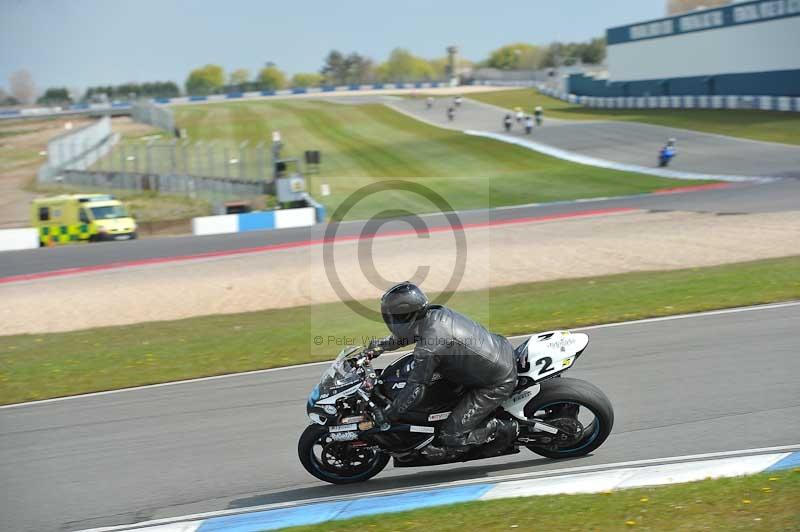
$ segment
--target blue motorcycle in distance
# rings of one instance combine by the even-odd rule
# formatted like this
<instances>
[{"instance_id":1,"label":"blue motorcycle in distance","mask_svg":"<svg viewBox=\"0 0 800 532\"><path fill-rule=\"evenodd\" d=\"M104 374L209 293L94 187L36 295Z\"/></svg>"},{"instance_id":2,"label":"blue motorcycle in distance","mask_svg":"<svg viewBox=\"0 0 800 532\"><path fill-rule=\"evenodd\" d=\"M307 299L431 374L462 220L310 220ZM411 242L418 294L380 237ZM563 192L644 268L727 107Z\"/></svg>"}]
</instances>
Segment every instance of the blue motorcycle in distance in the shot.
<instances>
[{"instance_id":1,"label":"blue motorcycle in distance","mask_svg":"<svg viewBox=\"0 0 800 532\"><path fill-rule=\"evenodd\" d=\"M659 153L659 167L667 167L670 161L676 154L675 143L675 139L669 139L666 145L662 147Z\"/></svg>"}]
</instances>

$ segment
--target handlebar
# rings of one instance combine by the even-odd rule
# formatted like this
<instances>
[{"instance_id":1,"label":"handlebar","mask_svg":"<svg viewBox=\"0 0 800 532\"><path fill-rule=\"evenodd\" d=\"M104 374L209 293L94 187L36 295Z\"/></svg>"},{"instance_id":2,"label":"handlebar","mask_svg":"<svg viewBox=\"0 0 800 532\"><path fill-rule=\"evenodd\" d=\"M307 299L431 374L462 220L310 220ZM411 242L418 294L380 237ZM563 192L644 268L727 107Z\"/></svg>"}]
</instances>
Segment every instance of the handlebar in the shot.
<instances>
[{"instance_id":1,"label":"handlebar","mask_svg":"<svg viewBox=\"0 0 800 532\"><path fill-rule=\"evenodd\" d=\"M368 361L374 359L380 356L384 351L384 349L378 346L369 348L369 347L362 352L367 356Z\"/></svg>"},{"instance_id":2,"label":"handlebar","mask_svg":"<svg viewBox=\"0 0 800 532\"><path fill-rule=\"evenodd\" d=\"M375 403L365 391L359 390L358 392L366 403L372 416L376 426L382 431L388 430L391 426L385 415L383 408Z\"/></svg>"}]
</instances>

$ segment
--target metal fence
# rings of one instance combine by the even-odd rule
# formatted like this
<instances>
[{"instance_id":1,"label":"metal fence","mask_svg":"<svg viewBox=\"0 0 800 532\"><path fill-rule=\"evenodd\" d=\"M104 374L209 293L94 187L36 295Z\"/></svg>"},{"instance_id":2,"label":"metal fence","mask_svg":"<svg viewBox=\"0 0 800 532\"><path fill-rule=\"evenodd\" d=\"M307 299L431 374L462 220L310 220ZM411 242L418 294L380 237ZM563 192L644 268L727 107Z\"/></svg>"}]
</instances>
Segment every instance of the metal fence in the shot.
<instances>
[{"instance_id":1,"label":"metal fence","mask_svg":"<svg viewBox=\"0 0 800 532\"><path fill-rule=\"evenodd\" d=\"M152 138L142 141L126 141L118 144L104 157L97 160L90 169L105 172L131 172L136 173L201 176L232 179L263 181L272 179L272 164L271 153L263 142L253 146L245 142L234 145L218 142L167 140Z\"/></svg>"},{"instance_id":2,"label":"metal fence","mask_svg":"<svg viewBox=\"0 0 800 532\"><path fill-rule=\"evenodd\" d=\"M152 174L144 173L66 170L58 175L58 182L67 185L91 189L116 190L124 190L174 195L206 200L214 204L229 199L253 198L262 195L272 193L272 182L232 179L174 174Z\"/></svg>"},{"instance_id":3,"label":"metal fence","mask_svg":"<svg viewBox=\"0 0 800 532\"><path fill-rule=\"evenodd\" d=\"M84 167L94 163L101 157L107 154L109 148L115 143L118 138L112 131L110 118L106 116L87 126L67 131L51 139L47 144L48 166L55 168L61 168L68 165Z\"/></svg>"},{"instance_id":4,"label":"metal fence","mask_svg":"<svg viewBox=\"0 0 800 532\"><path fill-rule=\"evenodd\" d=\"M151 101L142 100L135 103L131 108L131 116L134 121L141 123L148 124L173 134L175 133L175 122L172 110L166 107L155 106Z\"/></svg>"},{"instance_id":5,"label":"metal fence","mask_svg":"<svg viewBox=\"0 0 800 532\"><path fill-rule=\"evenodd\" d=\"M39 183L102 190L126 190L176 195L205 200L217 204L232 199L244 199L272 193L273 181L272 156L265 143L252 146L245 142L234 145L211 142L195 142L159 139L157 135L145 140L129 140L117 142L116 133L95 144L84 135L68 136L61 138L54 153L59 154L54 164L43 165L39 173Z\"/></svg>"}]
</instances>

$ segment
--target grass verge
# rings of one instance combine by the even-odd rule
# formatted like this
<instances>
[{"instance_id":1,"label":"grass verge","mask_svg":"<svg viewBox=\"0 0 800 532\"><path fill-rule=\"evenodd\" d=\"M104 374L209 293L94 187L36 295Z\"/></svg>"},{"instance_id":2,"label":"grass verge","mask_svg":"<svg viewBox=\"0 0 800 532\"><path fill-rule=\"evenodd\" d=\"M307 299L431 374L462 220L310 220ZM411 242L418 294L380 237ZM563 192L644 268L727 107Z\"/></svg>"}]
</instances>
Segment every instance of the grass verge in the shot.
<instances>
[{"instance_id":1,"label":"grass verge","mask_svg":"<svg viewBox=\"0 0 800 532\"><path fill-rule=\"evenodd\" d=\"M211 205L207 201L174 195L160 194L153 192L139 192L116 189L111 191L115 197L124 203L138 223L167 222L183 220L190 220L194 217L210 215L212 211ZM31 183L27 190L48 195L85 193L109 193L108 189L88 187L54 186Z\"/></svg>"},{"instance_id":2,"label":"grass verge","mask_svg":"<svg viewBox=\"0 0 800 532\"><path fill-rule=\"evenodd\" d=\"M456 210L603 196L613 196L649 192L659 188L675 186L674 180L585 166L550 157L507 143L469 136L457 131L431 126L381 105L344 105L312 100L231 102L175 108L177 122L187 130L192 141L236 145L248 140L250 147L270 140L272 131L280 130L284 144L283 156L301 156L304 150L320 149L322 156L320 175L311 177L311 191L332 211L354 191L377 180L402 178L416 181L431 188L449 201ZM428 200L417 195L386 192L371 196L358 204L345 218L364 219L386 209L403 209L417 213L437 210ZM330 185L331 196L321 197L319 187L323 182Z\"/></svg>"},{"instance_id":3,"label":"grass verge","mask_svg":"<svg viewBox=\"0 0 800 532\"><path fill-rule=\"evenodd\" d=\"M800 469L741 477L706 480L691 483L617 491L599 494L559 495L472 502L412 511L372 516L287 529L293 532L332 531L448 531L481 530L489 531L532 530L594 531L635 530L663 531L738 530L788 531L800 529Z\"/></svg>"},{"instance_id":4,"label":"grass verge","mask_svg":"<svg viewBox=\"0 0 800 532\"><path fill-rule=\"evenodd\" d=\"M529 112L537 105L544 107L545 117L580 120L611 120L640 122L663 126L680 128L763 141L800 145L800 114L788 112L749 110L673 109L596 109L570 103L541 94L532 89L512 90L470 94L469 98L509 109L519 106Z\"/></svg>"},{"instance_id":5,"label":"grass verge","mask_svg":"<svg viewBox=\"0 0 800 532\"><path fill-rule=\"evenodd\" d=\"M182 379L267 368L331 359L345 343L362 343L362 336L385 335L384 325L356 315L340 302L322 305L146 323L52 334L0 336L0 404L26 401ZM640 272L609 276L531 283L456 294L447 304L507 336L555 328L579 326L800 298L800 256L711 267L659 272ZM376 309L376 301L364 303ZM104 311L113 312L113 303Z\"/></svg>"}]
</instances>

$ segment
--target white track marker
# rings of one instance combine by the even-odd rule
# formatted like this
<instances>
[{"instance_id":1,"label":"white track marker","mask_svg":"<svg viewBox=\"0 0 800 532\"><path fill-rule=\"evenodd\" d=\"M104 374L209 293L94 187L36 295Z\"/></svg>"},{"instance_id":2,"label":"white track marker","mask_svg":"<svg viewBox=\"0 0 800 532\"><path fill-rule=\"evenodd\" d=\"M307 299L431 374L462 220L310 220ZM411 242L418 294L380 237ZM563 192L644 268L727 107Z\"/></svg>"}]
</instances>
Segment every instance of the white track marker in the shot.
<instances>
[{"instance_id":1,"label":"white track marker","mask_svg":"<svg viewBox=\"0 0 800 532\"><path fill-rule=\"evenodd\" d=\"M278 503L228 510L224 510L172 517L132 524L91 529L81 532L116 532L154 526L176 524L188 521L197 521L209 518L258 512L283 508L288 508L326 502L336 502L371 497L375 497L435 489L485 483L499 483L527 479L557 477L581 473L656 465L673 464L712 459L755 456L772 453L769 458L763 457L766 462L774 463L781 458L773 455L780 453L789 453L800 449L800 443L792 445L710 453L613 463L607 464L538 471L492 477L484 477L465 480L424 485L408 488L400 488L351 494L351 495L327 497Z\"/></svg>"}]
</instances>

